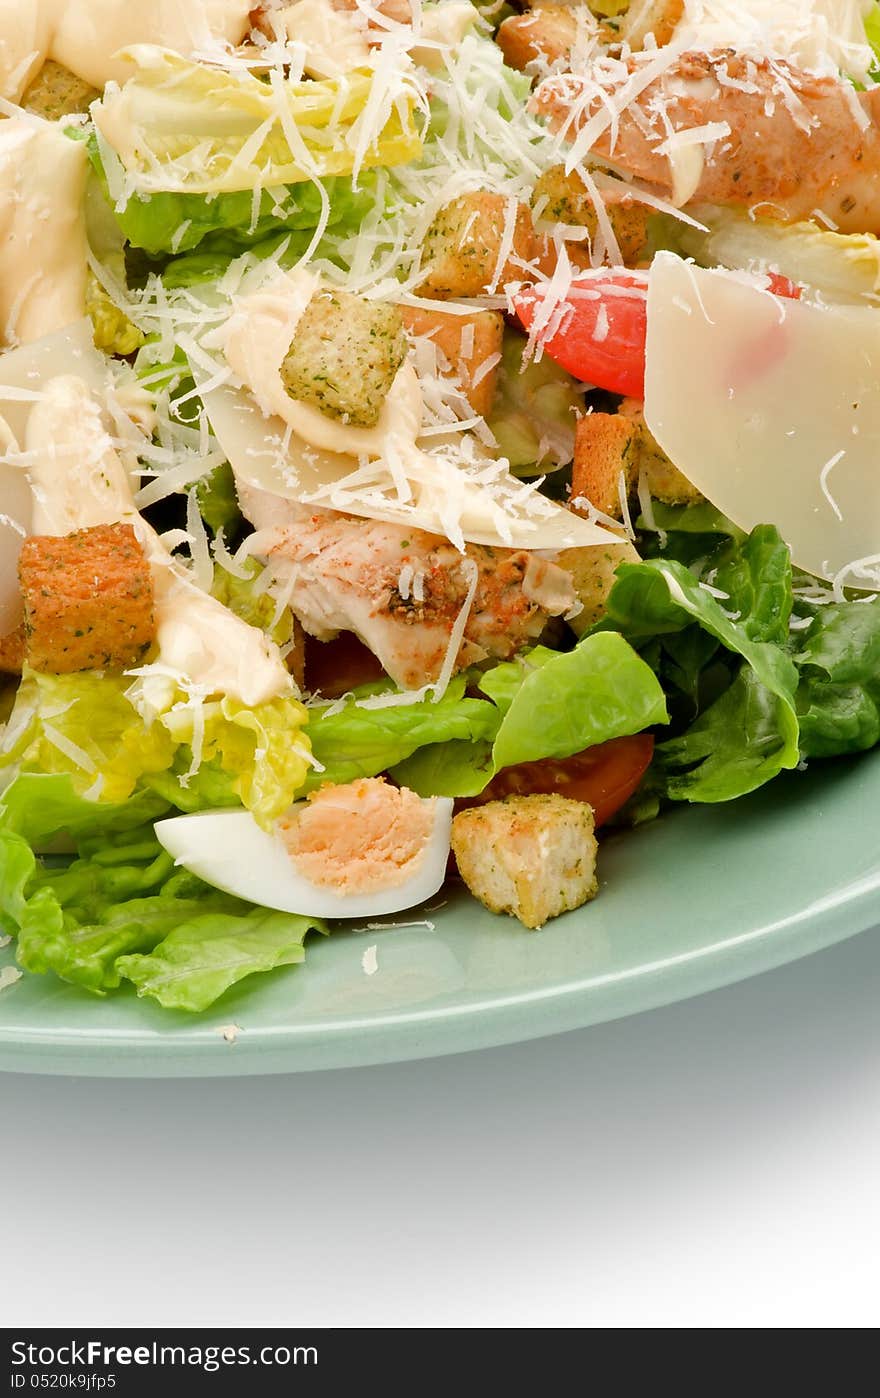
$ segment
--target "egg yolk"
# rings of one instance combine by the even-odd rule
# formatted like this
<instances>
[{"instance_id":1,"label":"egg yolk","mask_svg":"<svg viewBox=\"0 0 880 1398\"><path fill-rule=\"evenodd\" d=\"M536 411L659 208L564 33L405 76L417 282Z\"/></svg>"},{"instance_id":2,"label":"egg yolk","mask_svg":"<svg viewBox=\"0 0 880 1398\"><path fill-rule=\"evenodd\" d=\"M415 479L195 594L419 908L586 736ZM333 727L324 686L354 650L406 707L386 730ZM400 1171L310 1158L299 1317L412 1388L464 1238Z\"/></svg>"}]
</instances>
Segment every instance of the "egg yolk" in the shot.
<instances>
[{"instance_id":1,"label":"egg yolk","mask_svg":"<svg viewBox=\"0 0 880 1398\"><path fill-rule=\"evenodd\" d=\"M312 884L350 894L369 892L401 885L411 877L422 863L434 823L434 802L425 802L410 790L393 787L380 778L362 778L345 785L327 786L310 796L307 803L279 821L277 830L298 872Z\"/></svg>"}]
</instances>

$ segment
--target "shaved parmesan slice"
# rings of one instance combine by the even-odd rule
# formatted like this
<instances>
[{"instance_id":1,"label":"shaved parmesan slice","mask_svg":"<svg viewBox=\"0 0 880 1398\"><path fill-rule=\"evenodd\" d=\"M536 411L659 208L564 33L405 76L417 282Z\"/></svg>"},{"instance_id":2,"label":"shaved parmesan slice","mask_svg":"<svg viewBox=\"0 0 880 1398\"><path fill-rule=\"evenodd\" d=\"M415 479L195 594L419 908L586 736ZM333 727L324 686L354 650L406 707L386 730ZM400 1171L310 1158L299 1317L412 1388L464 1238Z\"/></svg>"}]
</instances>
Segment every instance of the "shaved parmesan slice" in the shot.
<instances>
[{"instance_id":1,"label":"shaved parmesan slice","mask_svg":"<svg viewBox=\"0 0 880 1398\"><path fill-rule=\"evenodd\" d=\"M440 449L429 454L419 444L423 412L421 384L412 363L402 364L374 428L361 428L341 423L288 395L279 373L297 324L319 283L314 274L301 270L282 275L258 291L240 299L226 324L204 337L203 346L221 349L241 384L227 382L207 353L190 356L190 366L215 434L239 482L285 498L443 535L462 549L466 541L494 546L550 550L607 543L607 532L540 495L535 488L512 477L504 464L477 453L473 441L450 429Z\"/></svg>"},{"instance_id":2,"label":"shaved parmesan slice","mask_svg":"<svg viewBox=\"0 0 880 1398\"><path fill-rule=\"evenodd\" d=\"M880 316L874 308L822 307L774 297L730 273L700 269L664 251L655 258L649 278L645 416L648 427L671 460L723 513L746 531L763 522L775 524L791 548L795 564L829 581L853 563L880 555L880 474L876 462L880 431ZM869 586L849 577L852 587Z\"/></svg>"},{"instance_id":3,"label":"shaved parmesan slice","mask_svg":"<svg viewBox=\"0 0 880 1398\"><path fill-rule=\"evenodd\" d=\"M402 499L389 469L381 460L361 467L349 456L310 447L278 417L266 419L248 392L226 384L205 393L205 402L212 428L239 481L280 497L346 512L357 516L415 527L458 541L504 547L549 550L605 544L614 538L608 532L524 486L495 461L464 467L449 459L419 451L403 465L411 496ZM198 382L199 367L192 366Z\"/></svg>"}]
</instances>

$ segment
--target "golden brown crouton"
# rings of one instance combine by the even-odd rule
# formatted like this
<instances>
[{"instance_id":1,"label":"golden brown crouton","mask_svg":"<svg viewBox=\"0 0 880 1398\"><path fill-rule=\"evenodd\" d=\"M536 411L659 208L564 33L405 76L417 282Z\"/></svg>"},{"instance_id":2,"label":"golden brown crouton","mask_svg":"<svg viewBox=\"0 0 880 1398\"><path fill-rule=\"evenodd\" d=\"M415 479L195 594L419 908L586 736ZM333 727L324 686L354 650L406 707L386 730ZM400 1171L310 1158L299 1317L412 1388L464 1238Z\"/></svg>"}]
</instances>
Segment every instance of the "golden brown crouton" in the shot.
<instances>
[{"instance_id":1,"label":"golden brown crouton","mask_svg":"<svg viewBox=\"0 0 880 1398\"><path fill-rule=\"evenodd\" d=\"M526 275L520 263L530 261L535 252L534 228L529 207L498 193L475 192L461 196L441 208L428 229L422 248L422 264L428 273L418 288L419 295L439 298L476 296L502 288L509 281L522 281ZM507 224L512 217L514 221L512 249L503 266L499 267Z\"/></svg>"},{"instance_id":2,"label":"golden brown crouton","mask_svg":"<svg viewBox=\"0 0 880 1398\"><path fill-rule=\"evenodd\" d=\"M547 64L567 62L578 31L577 19L571 9L563 5L543 5L526 14L511 16L503 21L497 32L496 41L501 49L505 63L510 67L523 72L531 61L541 60Z\"/></svg>"},{"instance_id":3,"label":"golden brown crouton","mask_svg":"<svg viewBox=\"0 0 880 1398\"><path fill-rule=\"evenodd\" d=\"M616 519L622 518L621 494L626 498L637 481L639 428L629 418L618 415L594 412L579 419L576 428L571 497L573 508L578 511L578 499L585 498L599 511Z\"/></svg>"},{"instance_id":4,"label":"golden brown crouton","mask_svg":"<svg viewBox=\"0 0 880 1398\"><path fill-rule=\"evenodd\" d=\"M647 35L652 34L658 47L668 44L684 12L684 0L633 0L621 24L620 36L634 50L643 48Z\"/></svg>"},{"instance_id":5,"label":"golden brown crouton","mask_svg":"<svg viewBox=\"0 0 880 1398\"><path fill-rule=\"evenodd\" d=\"M381 409L406 353L406 340L399 308L387 303L372 302L346 291L316 291L297 325L292 343L281 366L281 379L291 397L310 404L330 416L358 426L371 427L377 424Z\"/></svg>"},{"instance_id":6,"label":"golden brown crouton","mask_svg":"<svg viewBox=\"0 0 880 1398\"><path fill-rule=\"evenodd\" d=\"M19 562L19 577L25 605L26 660L36 670L59 674L91 669L124 668L138 662L155 637L152 581L149 566L130 524L112 524L81 530L65 536L32 536L24 541Z\"/></svg>"},{"instance_id":7,"label":"golden brown crouton","mask_svg":"<svg viewBox=\"0 0 880 1398\"><path fill-rule=\"evenodd\" d=\"M566 240L567 250L573 265L590 266L590 247L596 239L598 223L594 202L576 171L567 173L561 164L550 167L536 182L531 199L535 218L545 223L561 224L586 229L589 238L586 243ZM618 244L622 261L626 266L635 266L644 254L647 242L647 222L652 210L630 198L612 199L604 201L607 215Z\"/></svg>"},{"instance_id":8,"label":"golden brown crouton","mask_svg":"<svg viewBox=\"0 0 880 1398\"><path fill-rule=\"evenodd\" d=\"M637 433L636 460L636 482L640 477L652 498L669 505L687 505L703 502L704 496L671 461L656 441L645 423L642 400L629 398L622 401L619 410L622 417L633 424Z\"/></svg>"},{"instance_id":9,"label":"golden brown crouton","mask_svg":"<svg viewBox=\"0 0 880 1398\"><path fill-rule=\"evenodd\" d=\"M704 497L673 464L653 437L644 420L641 400L623 399L618 414L593 413L581 418L577 424L572 479L572 508L579 512L578 499L585 498L598 510L616 519L622 518L621 494L630 495L642 485L652 498L669 505L698 504Z\"/></svg>"},{"instance_id":10,"label":"golden brown crouton","mask_svg":"<svg viewBox=\"0 0 880 1398\"><path fill-rule=\"evenodd\" d=\"M86 113L91 103L100 96L99 92L62 65L48 58L22 97L21 105L25 109L51 121L72 114Z\"/></svg>"},{"instance_id":11,"label":"golden brown crouton","mask_svg":"<svg viewBox=\"0 0 880 1398\"><path fill-rule=\"evenodd\" d=\"M452 821L452 847L460 874L469 889L490 911L509 913L534 930L555 916L578 907L597 894L596 861L597 847L591 806L556 795L533 795L509 798L462 811Z\"/></svg>"},{"instance_id":12,"label":"golden brown crouton","mask_svg":"<svg viewBox=\"0 0 880 1398\"><path fill-rule=\"evenodd\" d=\"M446 363L459 380L473 411L485 417L491 410L496 388L499 359L487 370L483 367L501 353L504 324L502 314L491 310L479 311L465 315L441 312L428 307L401 306L401 312L405 328L412 336L428 336L440 353L440 369Z\"/></svg>"},{"instance_id":13,"label":"golden brown crouton","mask_svg":"<svg viewBox=\"0 0 880 1398\"><path fill-rule=\"evenodd\" d=\"M9 674L20 674L25 657L25 641L24 624L22 623L16 629L0 639L0 673Z\"/></svg>"},{"instance_id":14,"label":"golden brown crouton","mask_svg":"<svg viewBox=\"0 0 880 1398\"><path fill-rule=\"evenodd\" d=\"M611 543L565 550L557 557L558 566L570 575L582 610L569 620L569 624L579 638L605 615L608 596L614 583L616 568L623 563L639 563L640 557L634 545L628 539L621 539L619 543Z\"/></svg>"}]
</instances>

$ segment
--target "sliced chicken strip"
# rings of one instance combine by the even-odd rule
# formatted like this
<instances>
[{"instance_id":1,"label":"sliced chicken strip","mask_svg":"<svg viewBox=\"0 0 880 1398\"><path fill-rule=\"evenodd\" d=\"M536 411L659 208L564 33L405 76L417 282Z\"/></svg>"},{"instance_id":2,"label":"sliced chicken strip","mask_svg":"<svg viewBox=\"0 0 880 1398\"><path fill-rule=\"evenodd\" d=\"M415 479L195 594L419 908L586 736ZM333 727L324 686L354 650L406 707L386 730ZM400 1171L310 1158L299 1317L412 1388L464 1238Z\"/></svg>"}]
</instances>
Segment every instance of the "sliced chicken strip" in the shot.
<instances>
[{"instance_id":1,"label":"sliced chicken strip","mask_svg":"<svg viewBox=\"0 0 880 1398\"><path fill-rule=\"evenodd\" d=\"M488 657L505 660L538 638L549 616L567 613L576 601L570 576L555 564L528 552L469 545L463 556L445 538L419 530L299 505L239 483L239 496L244 513L265 537L260 546L289 596L289 605L308 633L325 641L344 631L353 632L377 657L385 670L403 689L414 689L439 678L455 623L467 601L476 563L477 581L455 667L457 671Z\"/></svg>"},{"instance_id":2,"label":"sliced chicken strip","mask_svg":"<svg viewBox=\"0 0 880 1398\"><path fill-rule=\"evenodd\" d=\"M880 232L880 89L858 94L842 80L805 73L783 60L757 60L730 50L712 54L689 52L646 86L596 138L589 153L619 170L654 184L667 199L675 188L669 150L675 147L675 133L707 129L707 141L704 165L691 197L694 202L745 206L786 222L804 219L818 212L843 232ZM565 74L547 79L532 98L532 107L573 142L595 114L619 102L639 67L640 55L623 62L600 62L587 74Z\"/></svg>"}]
</instances>

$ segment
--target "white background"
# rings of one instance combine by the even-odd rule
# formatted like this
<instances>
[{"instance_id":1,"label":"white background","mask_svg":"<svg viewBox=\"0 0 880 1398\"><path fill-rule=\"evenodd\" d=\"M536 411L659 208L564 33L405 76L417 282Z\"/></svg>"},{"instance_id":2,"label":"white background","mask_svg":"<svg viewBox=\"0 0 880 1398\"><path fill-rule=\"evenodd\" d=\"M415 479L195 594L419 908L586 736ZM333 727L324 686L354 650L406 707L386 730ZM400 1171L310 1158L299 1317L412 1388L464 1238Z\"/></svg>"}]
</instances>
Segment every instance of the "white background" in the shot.
<instances>
[{"instance_id":1,"label":"white background","mask_svg":"<svg viewBox=\"0 0 880 1398\"><path fill-rule=\"evenodd\" d=\"M354 1071L258 1079L139 1082L0 1077L4 1192L0 1313L3 1325L251 1326L264 1325L627 1327L876 1326L880 1311L880 933L871 933L787 968L681 1005L574 1034L474 1055Z\"/></svg>"}]
</instances>

